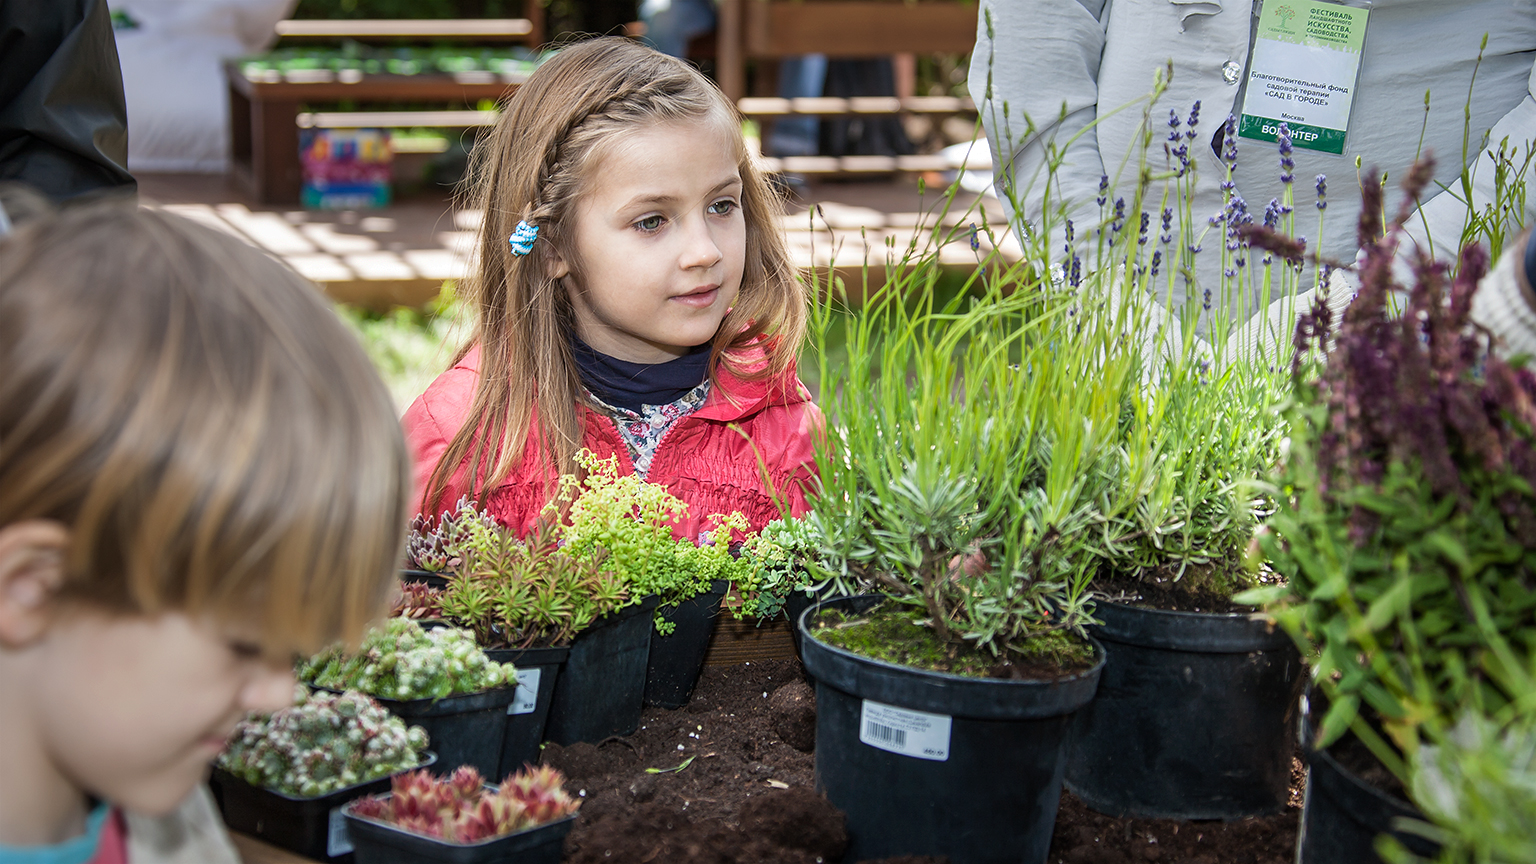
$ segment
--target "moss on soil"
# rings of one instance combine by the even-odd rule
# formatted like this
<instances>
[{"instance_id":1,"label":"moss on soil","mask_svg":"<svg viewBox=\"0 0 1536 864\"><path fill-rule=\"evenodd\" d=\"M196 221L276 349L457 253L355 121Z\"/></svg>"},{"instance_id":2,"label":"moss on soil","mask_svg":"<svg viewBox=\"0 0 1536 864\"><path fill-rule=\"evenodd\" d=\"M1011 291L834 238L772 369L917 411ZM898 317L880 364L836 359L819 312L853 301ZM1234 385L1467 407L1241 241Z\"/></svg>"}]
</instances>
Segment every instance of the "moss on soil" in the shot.
<instances>
[{"instance_id":1,"label":"moss on soil","mask_svg":"<svg viewBox=\"0 0 1536 864\"><path fill-rule=\"evenodd\" d=\"M818 640L861 656L924 670L978 678L1054 678L1090 668L1094 661L1094 649L1090 644L1068 633L1055 631L1029 637L1001 656L978 650L972 644L952 645L941 642L932 628L918 624L914 611L894 603L884 603L861 615L847 615L833 611L822 612L813 633Z\"/></svg>"}]
</instances>

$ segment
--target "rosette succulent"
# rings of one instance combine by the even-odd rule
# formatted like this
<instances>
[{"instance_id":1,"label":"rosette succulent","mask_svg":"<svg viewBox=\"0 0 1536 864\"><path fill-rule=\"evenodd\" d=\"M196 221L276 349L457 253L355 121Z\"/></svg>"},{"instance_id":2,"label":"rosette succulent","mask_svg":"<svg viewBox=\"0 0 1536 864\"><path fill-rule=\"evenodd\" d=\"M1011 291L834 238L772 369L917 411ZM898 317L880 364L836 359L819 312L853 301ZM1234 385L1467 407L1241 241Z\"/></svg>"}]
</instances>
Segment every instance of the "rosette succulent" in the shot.
<instances>
[{"instance_id":1,"label":"rosette succulent","mask_svg":"<svg viewBox=\"0 0 1536 864\"><path fill-rule=\"evenodd\" d=\"M437 779L424 770L401 775L393 779L391 796L362 798L350 806L352 815L389 824L417 834L459 844L473 843L528 829L574 814L581 804L563 790L564 775L549 766L529 767L508 778L498 789L486 787L480 774L471 766L463 766L446 779Z\"/></svg>"},{"instance_id":2,"label":"rosette succulent","mask_svg":"<svg viewBox=\"0 0 1536 864\"><path fill-rule=\"evenodd\" d=\"M366 695L352 690L339 695L309 691L300 685L296 704L267 716L254 715L241 723L217 763L221 768L252 785L293 797L316 797L418 766L429 738L421 727L407 725Z\"/></svg>"},{"instance_id":3,"label":"rosette succulent","mask_svg":"<svg viewBox=\"0 0 1536 864\"><path fill-rule=\"evenodd\" d=\"M478 692L515 683L517 674L513 664L499 664L489 660L468 631L446 628L425 631L412 619L391 618L382 629L370 629L357 653L349 653L341 646L333 646L299 665L298 678L312 684L334 690L356 689L383 698L398 700L435 699L452 695Z\"/></svg>"}]
</instances>

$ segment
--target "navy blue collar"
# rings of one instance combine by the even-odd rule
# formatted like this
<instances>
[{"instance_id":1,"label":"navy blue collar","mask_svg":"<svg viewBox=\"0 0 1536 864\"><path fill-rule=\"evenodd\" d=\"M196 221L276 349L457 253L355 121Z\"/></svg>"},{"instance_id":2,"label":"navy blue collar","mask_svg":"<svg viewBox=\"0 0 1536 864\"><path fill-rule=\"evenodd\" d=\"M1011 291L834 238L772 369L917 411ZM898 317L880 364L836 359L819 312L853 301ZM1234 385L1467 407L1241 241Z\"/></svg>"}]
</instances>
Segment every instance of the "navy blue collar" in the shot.
<instances>
[{"instance_id":1,"label":"navy blue collar","mask_svg":"<svg viewBox=\"0 0 1536 864\"><path fill-rule=\"evenodd\" d=\"M598 352L576 337L571 343L581 382L594 396L611 405L638 412L646 405L665 405L677 401L700 384L707 377L711 348L709 343L695 347L681 357L658 364L635 363L618 359Z\"/></svg>"}]
</instances>

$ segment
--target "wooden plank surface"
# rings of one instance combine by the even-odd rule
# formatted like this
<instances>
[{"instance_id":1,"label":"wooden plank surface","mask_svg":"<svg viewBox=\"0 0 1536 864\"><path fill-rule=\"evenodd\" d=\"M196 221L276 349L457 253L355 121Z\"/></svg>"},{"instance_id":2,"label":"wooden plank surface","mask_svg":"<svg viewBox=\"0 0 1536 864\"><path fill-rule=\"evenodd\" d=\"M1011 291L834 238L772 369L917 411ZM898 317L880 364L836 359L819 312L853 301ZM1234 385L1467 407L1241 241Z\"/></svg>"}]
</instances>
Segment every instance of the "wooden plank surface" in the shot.
<instances>
[{"instance_id":1,"label":"wooden plank surface","mask_svg":"<svg viewBox=\"0 0 1536 864\"><path fill-rule=\"evenodd\" d=\"M230 836L243 864L310 864L312 860L267 843L252 836L240 832L230 831Z\"/></svg>"}]
</instances>

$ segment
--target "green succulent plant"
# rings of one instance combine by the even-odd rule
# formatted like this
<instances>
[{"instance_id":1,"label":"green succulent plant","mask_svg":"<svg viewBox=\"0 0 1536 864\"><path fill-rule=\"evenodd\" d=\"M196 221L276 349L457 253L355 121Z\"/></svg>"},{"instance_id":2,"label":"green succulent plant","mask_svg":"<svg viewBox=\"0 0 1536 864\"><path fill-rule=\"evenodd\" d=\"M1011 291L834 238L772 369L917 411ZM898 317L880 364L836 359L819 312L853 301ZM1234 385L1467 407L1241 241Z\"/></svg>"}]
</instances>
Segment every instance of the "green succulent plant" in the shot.
<instances>
[{"instance_id":1,"label":"green succulent plant","mask_svg":"<svg viewBox=\"0 0 1536 864\"><path fill-rule=\"evenodd\" d=\"M391 618L381 627L369 631L357 652L348 652L343 645L333 646L300 664L297 677L316 686L336 690L354 689L390 700L437 699L452 695L473 693L514 684L517 676L514 665L491 662L469 632L448 627L424 631L413 619Z\"/></svg>"},{"instance_id":2,"label":"green succulent plant","mask_svg":"<svg viewBox=\"0 0 1536 864\"><path fill-rule=\"evenodd\" d=\"M316 797L418 766L429 740L421 726L408 727L367 695L351 690L341 694L312 692L299 684L294 705L268 715L254 715L241 722L216 764L250 784L293 797Z\"/></svg>"}]
</instances>

